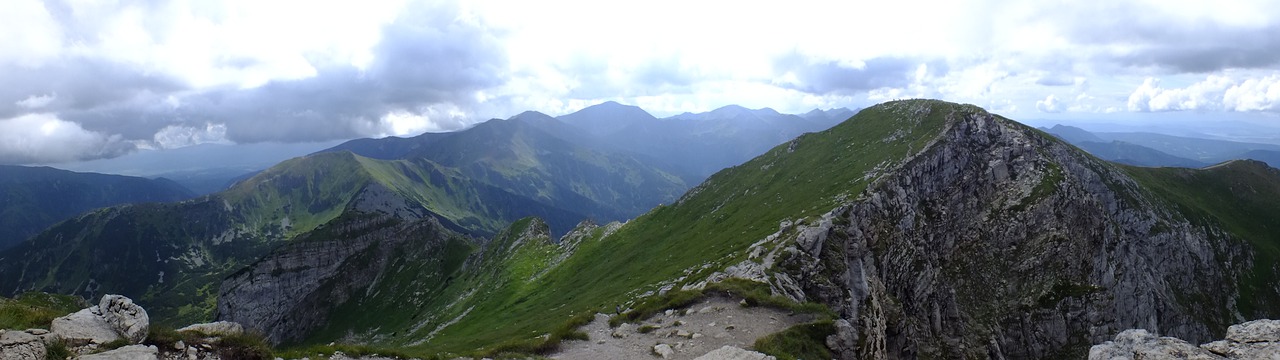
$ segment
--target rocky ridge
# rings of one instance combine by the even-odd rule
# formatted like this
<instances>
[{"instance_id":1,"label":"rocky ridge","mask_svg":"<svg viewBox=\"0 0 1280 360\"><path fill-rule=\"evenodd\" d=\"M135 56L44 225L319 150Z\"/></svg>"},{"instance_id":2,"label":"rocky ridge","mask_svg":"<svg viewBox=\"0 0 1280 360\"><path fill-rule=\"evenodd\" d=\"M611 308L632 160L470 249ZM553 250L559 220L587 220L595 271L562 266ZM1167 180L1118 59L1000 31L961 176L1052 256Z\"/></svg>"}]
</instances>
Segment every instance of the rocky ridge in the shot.
<instances>
[{"instance_id":1,"label":"rocky ridge","mask_svg":"<svg viewBox=\"0 0 1280 360\"><path fill-rule=\"evenodd\" d=\"M327 322L330 312L378 283L392 258L406 246L431 252L441 249L450 241L471 241L447 229L432 217L419 221L403 221L383 213L350 215L326 225L321 231L305 236L275 251L224 280L219 291L217 319L242 324L248 329L264 334L270 342L277 344L288 341L297 341Z\"/></svg>"},{"instance_id":2,"label":"rocky ridge","mask_svg":"<svg viewBox=\"0 0 1280 360\"><path fill-rule=\"evenodd\" d=\"M1142 326L1200 342L1240 317L1238 288L1254 258L1246 242L1219 228L1195 224L1137 183L1126 172L1055 139L985 111L956 111L919 102L886 103L907 115L950 110L942 135L894 168L886 169L855 199L816 219L782 222L778 232L747 250L748 259L708 278L739 277L769 282L775 293L800 301L821 301L840 313L837 330L827 344L845 359L943 357L1040 358L1051 356L1084 356L1090 345L1104 340L1123 329Z\"/></svg>"}]
</instances>

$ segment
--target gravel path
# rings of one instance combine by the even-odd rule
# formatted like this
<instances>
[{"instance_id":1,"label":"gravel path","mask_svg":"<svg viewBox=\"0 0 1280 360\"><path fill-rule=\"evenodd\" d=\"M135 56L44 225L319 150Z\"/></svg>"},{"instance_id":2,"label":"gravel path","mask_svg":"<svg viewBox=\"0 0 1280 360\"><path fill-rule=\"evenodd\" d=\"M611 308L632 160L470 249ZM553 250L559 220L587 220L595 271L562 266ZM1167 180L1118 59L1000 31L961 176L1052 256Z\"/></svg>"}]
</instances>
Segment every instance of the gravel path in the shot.
<instances>
[{"instance_id":1,"label":"gravel path","mask_svg":"<svg viewBox=\"0 0 1280 360\"><path fill-rule=\"evenodd\" d=\"M681 315L679 311L670 311L656 315L638 324L624 324L613 330L608 325L608 315L597 314L595 320L582 328L591 338L587 341L567 341L562 344L562 351L550 356L554 359L577 360L599 359L650 360L660 357L653 352L657 344L668 344L672 350L669 359L692 359L727 345L748 349L759 338L811 320L811 316L762 307L743 307L735 300L719 297L713 297L687 308L687 314ZM654 327L649 333L639 333L640 328L647 325Z\"/></svg>"}]
</instances>

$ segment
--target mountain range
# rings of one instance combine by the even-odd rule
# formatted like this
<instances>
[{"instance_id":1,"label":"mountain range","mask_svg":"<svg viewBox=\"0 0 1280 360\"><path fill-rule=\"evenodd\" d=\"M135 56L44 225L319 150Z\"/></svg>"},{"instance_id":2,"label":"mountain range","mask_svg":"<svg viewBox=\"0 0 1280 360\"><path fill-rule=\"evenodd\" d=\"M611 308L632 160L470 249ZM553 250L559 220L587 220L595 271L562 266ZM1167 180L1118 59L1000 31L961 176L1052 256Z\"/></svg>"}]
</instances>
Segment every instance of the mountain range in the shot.
<instances>
[{"instance_id":1,"label":"mountain range","mask_svg":"<svg viewBox=\"0 0 1280 360\"><path fill-rule=\"evenodd\" d=\"M162 178L155 180L136 177L74 172L46 167L31 167L0 165L0 250L15 246L54 224L78 214L97 208L133 203L156 202L172 202L194 197L193 193L175 182Z\"/></svg>"},{"instance_id":2,"label":"mountain range","mask_svg":"<svg viewBox=\"0 0 1280 360\"><path fill-rule=\"evenodd\" d=\"M1232 153L1225 144L1184 142L1182 148L1166 137L1098 134L1059 128L1060 138L972 106L931 100L902 100L879 104L837 121L846 110L820 111L799 116L735 107L658 119L625 104L605 103L557 118L530 112L452 133L431 133L409 138L363 139L281 163L221 192L185 201L114 207L89 212L54 226L0 256L0 288L7 296L34 289L92 297L106 292L125 294L146 305L155 320L170 324L218 319L236 321L281 346L345 342L389 348L420 356L477 356L549 354L564 341L586 337L575 330L601 312L615 326L666 311L676 312L709 295L806 314L806 322L755 344L782 358L1078 358L1125 328L1143 327L1192 341L1214 339L1239 320L1280 316L1280 234L1280 171L1259 161L1233 160L1202 168L1145 167L1106 162L1072 143L1116 144L1117 158L1207 161Z\"/></svg>"},{"instance_id":3,"label":"mountain range","mask_svg":"<svg viewBox=\"0 0 1280 360\"><path fill-rule=\"evenodd\" d=\"M1077 127L1056 125L1050 128L1040 128L1104 159L1137 166L1160 167L1164 166L1198 168L1225 161L1239 159L1251 159L1265 162L1274 167L1280 165L1280 145L1185 137L1145 132L1090 132Z\"/></svg>"}]
</instances>

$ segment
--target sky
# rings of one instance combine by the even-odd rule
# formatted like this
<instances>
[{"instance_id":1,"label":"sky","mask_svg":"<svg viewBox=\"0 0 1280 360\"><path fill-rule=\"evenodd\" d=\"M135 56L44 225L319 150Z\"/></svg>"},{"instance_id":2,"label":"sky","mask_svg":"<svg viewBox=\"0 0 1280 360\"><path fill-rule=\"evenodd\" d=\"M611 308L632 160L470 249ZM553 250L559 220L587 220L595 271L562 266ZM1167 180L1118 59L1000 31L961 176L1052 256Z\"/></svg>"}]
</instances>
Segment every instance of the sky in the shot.
<instances>
[{"instance_id":1,"label":"sky","mask_svg":"<svg viewBox=\"0 0 1280 360\"><path fill-rule=\"evenodd\" d=\"M1097 0L1031 1L937 0L855 1L392 1L214 1L6 0L0 3L0 164L52 163L114 157L145 149L170 149L205 143L225 144L313 142L455 130L492 118L506 118L529 109L559 116L605 100L637 105L659 116L706 111L732 104L798 114L815 108L862 107L899 98L934 98L974 104L1015 119L1102 119L1109 122L1168 118L1212 124L1223 119L1280 124L1280 0L1151 1Z\"/></svg>"}]
</instances>

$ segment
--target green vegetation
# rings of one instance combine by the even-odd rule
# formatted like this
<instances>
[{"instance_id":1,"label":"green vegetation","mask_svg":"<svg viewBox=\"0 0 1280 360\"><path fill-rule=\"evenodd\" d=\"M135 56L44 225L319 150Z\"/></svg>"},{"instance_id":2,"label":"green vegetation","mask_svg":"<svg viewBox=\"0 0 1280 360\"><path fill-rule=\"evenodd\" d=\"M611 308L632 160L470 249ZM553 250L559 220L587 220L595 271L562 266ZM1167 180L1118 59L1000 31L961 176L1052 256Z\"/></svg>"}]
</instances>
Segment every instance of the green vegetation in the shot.
<instances>
[{"instance_id":1,"label":"green vegetation","mask_svg":"<svg viewBox=\"0 0 1280 360\"><path fill-rule=\"evenodd\" d=\"M147 338L143 340L142 344L155 346L164 349L171 348L176 342L180 341L189 346L197 346L205 344L212 346L220 357L226 359L235 359L256 360L273 359L275 355L272 349L260 334L249 333L227 336L216 336L195 331L176 331L172 328L164 325L153 325L149 330ZM121 346L128 345L127 340Z\"/></svg>"},{"instance_id":2,"label":"green vegetation","mask_svg":"<svg viewBox=\"0 0 1280 360\"><path fill-rule=\"evenodd\" d=\"M782 360L815 359L831 359L832 355L825 342L826 338L836 332L835 326L831 320L823 320L794 326L783 331L758 339L753 345L754 349Z\"/></svg>"},{"instance_id":3,"label":"green vegetation","mask_svg":"<svg viewBox=\"0 0 1280 360\"><path fill-rule=\"evenodd\" d=\"M72 353L63 340L59 339L45 345L46 353L46 360L64 360L72 358L73 354Z\"/></svg>"},{"instance_id":4,"label":"green vegetation","mask_svg":"<svg viewBox=\"0 0 1280 360\"><path fill-rule=\"evenodd\" d=\"M1280 275L1272 266L1280 262L1280 221L1280 202L1275 201L1280 195L1280 171L1255 161L1232 161L1202 169L1123 167L1135 180L1174 207L1195 225L1222 228L1236 238L1247 242L1254 250L1253 268L1239 286L1240 310L1247 318L1280 316L1280 310L1262 305L1280 303L1280 294L1273 285L1280 282ZM1223 329L1232 322L1225 314L1216 320Z\"/></svg>"},{"instance_id":5,"label":"green vegetation","mask_svg":"<svg viewBox=\"0 0 1280 360\"><path fill-rule=\"evenodd\" d=\"M741 249L777 230L780 220L814 217L859 194L874 178L921 151L938 138L949 117L957 117L982 110L972 106L933 101L902 101L876 106L827 131L802 136L744 164L720 172L670 206L659 206L604 238L601 228L580 243L572 257L563 257L564 247L540 236L539 240L519 239L533 224L520 220L493 239L485 254L480 254L461 276L444 286L413 298L392 298L384 301L414 301L415 307L394 312L380 328L354 327L353 332L396 336L370 336L376 345L402 348L410 354L465 353L484 348L489 353L546 351L557 327L579 314L622 306L634 309L625 316L639 318L646 312L686 305L705 294L670 291L664 297L643 299L632 303L637 294L706 264L713 271L746 258ZM749 299L749 303L770 306L783 304L755 285L730 288L736 284L709 287L708 292L723 291ZM335 333L310 339L313 344L336 340ZM391 288L380 287L369 291L386 294ZM821 313L821 306L797 305Z\"/></svg>"},{"instance_id":6,"label":"green vegetation","mask_svg":"<svg viewBox=\"0 0 1280 360\"><path fill-rule=\"evenodd\" d=\"M13 299L4 298L0 297L0 329L23 330L33 328L48 329L53 319L78 311L88 306L83 300L75 296L51 294L36 292L28 292L20 295Z\"/></svg>"}]
</instances>

